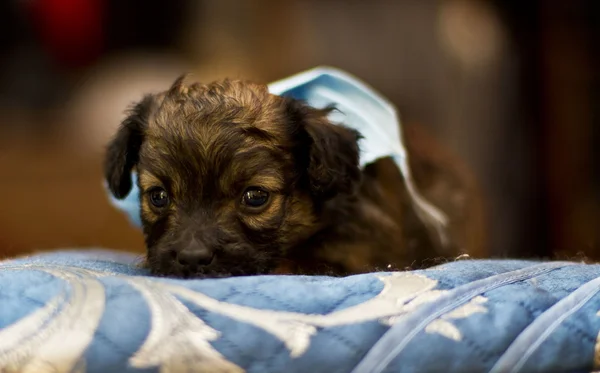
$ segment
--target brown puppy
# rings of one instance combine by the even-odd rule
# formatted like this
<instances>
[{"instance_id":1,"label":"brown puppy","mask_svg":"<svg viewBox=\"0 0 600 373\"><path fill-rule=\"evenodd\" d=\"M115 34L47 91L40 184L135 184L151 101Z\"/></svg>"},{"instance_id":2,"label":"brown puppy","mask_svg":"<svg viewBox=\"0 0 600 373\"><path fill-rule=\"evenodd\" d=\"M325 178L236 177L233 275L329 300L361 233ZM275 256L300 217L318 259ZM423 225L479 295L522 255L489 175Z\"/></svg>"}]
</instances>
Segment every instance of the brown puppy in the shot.
<instances>
[{"instance_id":1,"label":"brown puppy","mask_svg":"<svg viewBox=\"0 0 600 373\"><path fill-rule=\"evenodd\" d=\"M154 274L186 277L246 275L277 272L342 274L362 272L393 266L401 268L439 255L439 248L416 217L406 194L401 174L389 159L381 161L363 171L359 167L358 132L343 126L330 123L327 118L328 110L317 110L298 101L269 94L266 86L247 82L226 80L204 85L185 86L183 76L166 92L145 97L130 111L107 150L105 176L111 191L117 198L123 198L131 190L130 173L135 167L139 176L143 230L147 247L147 262ZM461 253L455 244L445 255L452 256Z\"/></svg>"}]
</instances>

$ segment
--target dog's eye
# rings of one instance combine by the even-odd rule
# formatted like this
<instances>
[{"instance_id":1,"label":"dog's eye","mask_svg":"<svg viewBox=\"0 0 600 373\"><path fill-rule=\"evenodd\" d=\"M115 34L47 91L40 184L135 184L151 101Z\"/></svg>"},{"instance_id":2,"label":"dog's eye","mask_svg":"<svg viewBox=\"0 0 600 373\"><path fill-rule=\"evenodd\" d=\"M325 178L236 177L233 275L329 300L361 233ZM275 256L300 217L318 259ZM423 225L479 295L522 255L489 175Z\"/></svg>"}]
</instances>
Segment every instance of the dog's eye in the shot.
<instances>
[{"instance_id":1,"label":"dog's eye","mask_svg":"<svg viewBox=\"0 0 600 373\"><path fill-rule=\"evenodd\" d=\"M167 193L164 189L160 188L156 188L151 190L149 196L150 198L150 202L156 207L161 208L166 206L169 202L169 197Z\"/></svg>"},{"instance_id":2,"label":"dog's eye","mask_svg":"<svg viewBox=\"0 0 600 373\"><path fill-rule=\"evenodd\" d=\"M259 188L253 187L246 189L243 196L243 203L250 207L260 207L264 205L268 201L269 197L269 193Z\"/></svg>"}]
</instances>

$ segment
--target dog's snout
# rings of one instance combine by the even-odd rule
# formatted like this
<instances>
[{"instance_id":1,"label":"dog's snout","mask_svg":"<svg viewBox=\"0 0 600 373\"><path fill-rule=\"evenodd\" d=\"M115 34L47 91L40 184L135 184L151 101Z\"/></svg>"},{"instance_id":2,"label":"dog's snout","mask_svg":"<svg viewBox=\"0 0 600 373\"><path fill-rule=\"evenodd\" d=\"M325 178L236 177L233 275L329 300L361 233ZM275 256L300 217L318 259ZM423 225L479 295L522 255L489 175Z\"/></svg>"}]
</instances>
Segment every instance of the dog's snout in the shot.
<instances>
[{"instance_id":1,"label":"dog's snout","mask_svg":"<svg viewBox=\"0 0 600 373\"><path fill-rule=\"evenodd\" d=\"M178 253L177 258L178 262L182 265L187 266L202 266L210 264L213 260L214 254L212 251L203 245L198 243L193 244L189 245Z\"/></svg>"}]
</instances>

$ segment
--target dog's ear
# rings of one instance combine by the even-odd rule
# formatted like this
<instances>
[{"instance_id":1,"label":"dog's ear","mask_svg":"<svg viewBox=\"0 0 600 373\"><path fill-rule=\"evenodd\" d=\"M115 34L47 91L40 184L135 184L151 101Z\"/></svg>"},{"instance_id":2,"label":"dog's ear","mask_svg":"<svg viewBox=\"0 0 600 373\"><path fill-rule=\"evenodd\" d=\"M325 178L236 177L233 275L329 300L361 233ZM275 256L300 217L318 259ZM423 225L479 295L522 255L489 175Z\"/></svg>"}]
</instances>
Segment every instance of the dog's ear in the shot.
<instances>
[{"instance_id":1,"label":"dog's ear","mask_svg":"<svg viewBox=\"0 0 600 373\"><path fill-rule=\"evenodd\" d=\"M287 113L293 125L298 141L297 152L303 160L301 167L305 166L308 185L313 195L324 200L330 199L340 194L351 194L355 192L361 178L361 172L359 164L359 149L358 142L361 137L359 132L345 126L331 123L326 116L336 108L315 109L298 100L286 99L286 106Z\"/></svg>"},{"instance_id":2,"label":"dog's ear","mask_svg":"<svg viewBox=\"0 0 600 373\"><path fill-rule=\"evenodd\" d=\"M128 111L127 116L122 122L116 134L108 145L105 157L104 166L104 173L106 181L111 192L116 198L122 199L128 194L132 187L131 178L131 172L133 168L138 162L140 148L143 141L144 131L147 126L148 120L155 98L151 95L146 95L141 101L136 104Z\"/></svg>"}]
</instances>

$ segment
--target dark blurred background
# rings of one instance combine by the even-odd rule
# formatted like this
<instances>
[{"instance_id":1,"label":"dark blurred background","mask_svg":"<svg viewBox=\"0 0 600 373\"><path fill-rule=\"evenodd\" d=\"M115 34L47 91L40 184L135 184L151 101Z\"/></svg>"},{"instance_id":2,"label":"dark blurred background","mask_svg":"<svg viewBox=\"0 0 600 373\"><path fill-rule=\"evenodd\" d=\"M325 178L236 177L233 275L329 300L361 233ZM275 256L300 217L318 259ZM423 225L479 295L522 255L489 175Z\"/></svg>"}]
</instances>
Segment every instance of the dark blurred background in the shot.
<instances>
[{"instance_id":1,"label":"dark blurred background","mask_svg":"<svg viewBox=\"0 0 600 373\"><path fill-rule=\"evenodd\" d=\"M1 0L0 5L0 251L0 256L71 246L98 246L139 251L144 249L140 233L129 226L124 217L109 206L102 188L101 162L103 147L122 117L123 109L146 92L164 89L180 73L191 70L203 82L227 76L270 82L318 65L332 65L353 73L389 97L400 109L403 123L422 125L469 163L484 189L489 219L488 243L491 256L572 258L581 255L600 260L600 164L600 83L600 0L570 0L486 1L464 0L347 1L289 0L257 1L210 0L132 1L105 0Z\"/></svg>"}]
</instances>

